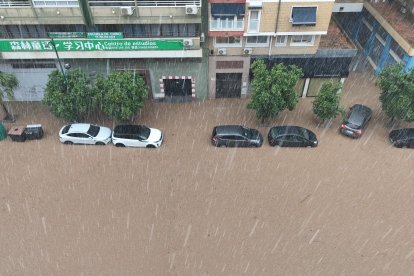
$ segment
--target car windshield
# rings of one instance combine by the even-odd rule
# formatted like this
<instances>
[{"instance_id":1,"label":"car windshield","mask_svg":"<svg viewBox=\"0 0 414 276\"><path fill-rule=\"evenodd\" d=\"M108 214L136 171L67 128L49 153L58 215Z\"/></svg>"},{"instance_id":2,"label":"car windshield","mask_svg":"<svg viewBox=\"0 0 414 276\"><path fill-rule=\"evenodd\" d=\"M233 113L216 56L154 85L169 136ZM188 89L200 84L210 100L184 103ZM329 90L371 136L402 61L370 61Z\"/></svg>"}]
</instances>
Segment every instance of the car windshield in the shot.
<instances>
[{"instance_id":1,"label":"car windshield","mask_svg":"<svg viewBox=\"0 0 414 276\"><path fill-rule=\"evenodd\" d=\"M250 139L254 138L253 135L254 137L253 131L251 129L245 128L243 126L243 131L242 129L244 137L246 137Z\"/></svg>"},{"instance_id":2,"label":"car windshield","mask_svg":"<svg viewBox=\"0 0 414 276\"><path fill-rule=\"evenodd\" d=\"M144 126L140 126L138 130L138 134L139 138L144 140L148 139L149 136L151 131L148 127Z\"/></svg>"},{"instance_id":3,"label":"car windshield","mask_svg":"<svg viewBox=\"0 0 414 276\"><path fill-rule=\"evenodd\" d=\"M94 137L96 137L99 132L100 128L99 126L91 125L87 132L90 135Z\"/></svg>"}]
</instances>

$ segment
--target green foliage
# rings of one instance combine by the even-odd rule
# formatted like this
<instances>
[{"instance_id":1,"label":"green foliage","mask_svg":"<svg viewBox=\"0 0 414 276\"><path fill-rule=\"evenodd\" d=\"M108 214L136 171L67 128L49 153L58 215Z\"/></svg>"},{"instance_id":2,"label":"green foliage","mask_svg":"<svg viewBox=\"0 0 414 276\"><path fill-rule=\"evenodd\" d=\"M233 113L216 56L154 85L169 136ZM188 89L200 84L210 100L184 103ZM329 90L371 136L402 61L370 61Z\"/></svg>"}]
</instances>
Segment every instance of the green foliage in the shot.
<instances>
[{"instance_id":1,"label":"green foliage","mask_svg":"<svg viewBox=\"0 0 414 276\"><path fill-rule=\"evenodd\" d=\"M91 89L90 82L88 78L82 69L75 69L67 72L67 84L66 86L64 76L57 70L52 72L49 76L48 82L46 86L43 102L48 106L53 114L58 117L71 121L75 120L78 121L95 109L96 102L93 89Z\"/></svg>"},{"instance_id":2,"label":"green foliage","mask_svg":"<svg viewBox=\"0 0 414 276\"><path fill-rule=\"evenodd\" d=\"M19 83L15 75L13 74L2 72L0 70L0 104L5 114L5 118L7 118L10 116L9 112L5 106L3 101L3 97L7 97L8 100L13 100L14 98L14 91L19 85Z\"/></svg>"},{"instance_id":3,"label":"green foliage","mask_svg":"<svg viewBox=\"0 0 414 276\"><path fill-rule=\"evenodd\" d=\"M282 111L285 109L293 110L299 100L295 88L297 81L303 76L302 69L295 66L291 66L287 67L282 64L278 64L270 70L268 70L264 61L262 60L258 60L252 63L252 70L254 78L252 81L252 90L251 101L249 102L247 107L256 111L256 116L263 123L265 119L277 116Z\"/></svg>"},{"instance_id":4,"label":"green foliage","mask_svg":"<svg viewBox=\"0 0 414 276\"><path fill-rule=\"evenodd\" d=\"M394 118L406 121L414 121L414 70L412 69L408 71L403 71L403 64L397 64L386 68L380 73L379 78L376 84L381 90L379 99L381 103L383 111L392 119Z\"/></svg>"},{"instance_id":5,"label":"green foliage","mask_svg":"<svg viewBox=\"0 0 414 276\"><path fill-rule=\"evenodd\" d=\"M331 81L327 82L324 82L316 98L313 102L313 111L315 115L319 118L323 120L329 120L334 118L344 109L339 106L340 100L340 94L338 93L342 86L340 83L335 83Z\"/></svg>"},{"instance_id":6,"label":"green foliage","mask_svg":"<svg viewBox=\"0 0 414 276\"><path fill-rule=\"evenodd\" d=\"M138 110L144 106L144 102L148 95L148 89L142 77L129 71L117 72L113 71L108 77L104 85L103 84L104 90L102 102L103 104L103 110L109 117L124 121L130 119Z\"/></svg>"}]
</instances>

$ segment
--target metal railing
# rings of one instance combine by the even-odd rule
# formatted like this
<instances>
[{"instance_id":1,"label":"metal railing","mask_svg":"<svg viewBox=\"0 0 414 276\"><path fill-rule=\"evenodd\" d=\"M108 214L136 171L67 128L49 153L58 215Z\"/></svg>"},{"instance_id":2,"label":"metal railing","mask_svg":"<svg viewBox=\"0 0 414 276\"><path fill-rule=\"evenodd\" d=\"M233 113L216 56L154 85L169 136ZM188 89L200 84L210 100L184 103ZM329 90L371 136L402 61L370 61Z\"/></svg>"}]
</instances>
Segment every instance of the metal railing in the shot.
<instances>
[{"instance_id":1,"label":"metal railing","mask_svg":"<svg viewBox=\"0 0 414 276\"><path fill-rule=\"evenodd\" d=\"M117 7L120 6L135 6L135 1L137 6L142 7L176 7L180 6L180 7L188 5L193 5L199 7L201 7L201 0L182 0L176 1L160 0L146 1L136 0L138 1L130 0L119 1L105 0L89 0L89 5L92 6L113 6Z\"/></svg>"},{"instance_id":2,"label":"metal railing","mask_svg":"<svg viewBox=\"0 0 414 276\"><path fill-rule=\"evenodd\" d=\"M32 0L34 8L35 7L79 7L79 4L77 0Z\"/></svg>"},{"instance_id":3,"label":"metal railing","mask_svg":"<svg viewBox=\"0 0 414 276\"><path fill-rule=\"evenodd\" d=\"M30 1L28 0L11 0L7 1L3 0L0 0L0 7L21 7L30 6Z\"/></svg>"},{"instance_id":4,"label":"metal railing","mask_svg":"<svg viewBox=\"0 0 414 276\"><path fill-rule=\"evenodd\" d=\"M243 30L244 28L244 19L236 19L238 20L230 19L224 19L226 20L218 19L212 19L211 17L210 22L210 30Z\"/></svg>"}]
</instances>

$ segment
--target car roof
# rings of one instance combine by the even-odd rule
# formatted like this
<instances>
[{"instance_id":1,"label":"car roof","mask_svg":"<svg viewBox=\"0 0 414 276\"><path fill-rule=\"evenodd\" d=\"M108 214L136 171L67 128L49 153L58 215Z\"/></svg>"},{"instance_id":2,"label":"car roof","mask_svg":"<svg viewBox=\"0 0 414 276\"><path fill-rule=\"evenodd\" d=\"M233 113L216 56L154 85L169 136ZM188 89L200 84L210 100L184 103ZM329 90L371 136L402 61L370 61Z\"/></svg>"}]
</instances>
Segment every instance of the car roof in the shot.
<instances>
[{"instance_id":1,"label":"car roof","mask_svg":"<svg viewBox=\"0 0 414 276\"><path fill-rule=\"evenodd\" d=\"M390 132L389 136L392 137L400 139L414 138L414 128L406 128L402 129L397 129Z\"/></svg>"},{"instance_id":2,"label":"car roof","mask_svg":"<svg viewBox=\"0 0 414 276\"><path fill-rule=\"evenodd\" d=\"M356 104L351 107L351 112L347 121L353 124L361 124L363 121L365 117L369 116L372 112L372 110L368 107L360 104Z\"/></svg>"},{"instance_id":3,"label":"car roof","mask_svg":"<svg viewBox=\"0 0 414 276\"><path fill-rule=\"evenodd\" d=\"M76 124L71 124L70 129L69 127L68 133L77 132L79 132L86 133L89 129L91 125L92 124L78 123L74 123Z\"/></svg>"},{"instance_id":4,"label":"car roof","mask_svg":"<svg viewBox=\"0 0 414 276\"><path fill-rule=\"evenodd\" d=\"M283 126L276 126L271 128L272 131L278 134L291 134L302 135L304 131L312 133L311 131L305 128L298 126L287 125Z\"/></svg>"},{"instance_id":5,"label":"car roof","mask_svg":"<svg viewBox=\"0 0 414 276\"><path fill-rule=\"evenodd\" d=\"M239 125L221 125L215 127L215 132L218 134L224 135L241 134L242 132L243 126Z\"/></svg>"}]
</instances>

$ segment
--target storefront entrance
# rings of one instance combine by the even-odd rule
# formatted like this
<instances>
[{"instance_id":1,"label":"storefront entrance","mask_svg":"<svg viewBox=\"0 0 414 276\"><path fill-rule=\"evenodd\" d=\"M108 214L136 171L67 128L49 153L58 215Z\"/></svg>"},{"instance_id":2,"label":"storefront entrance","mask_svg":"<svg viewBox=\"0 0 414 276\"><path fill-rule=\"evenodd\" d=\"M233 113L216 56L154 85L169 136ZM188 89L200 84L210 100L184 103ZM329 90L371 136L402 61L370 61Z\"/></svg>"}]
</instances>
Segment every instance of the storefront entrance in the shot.
<instances>
[{"instance_id":1,"label":"storefront entrance","mask_svg":"<svg viewBox=\"0 0 414 276\"><path fill-rule=\"evenodd\" d=\"M240 98L241 96L241 91L242 73L217 73L216 76L216 98Z\"/></svg>"}]
</instances>

